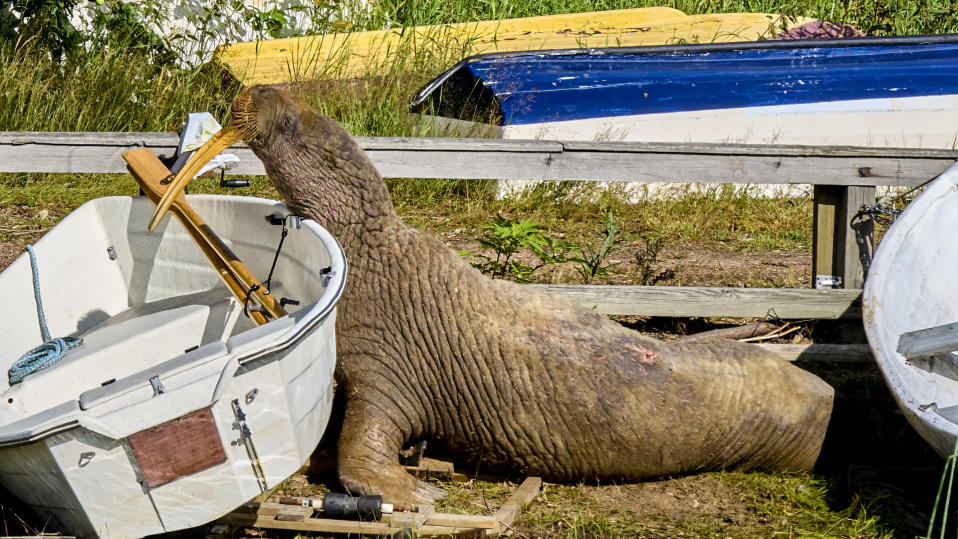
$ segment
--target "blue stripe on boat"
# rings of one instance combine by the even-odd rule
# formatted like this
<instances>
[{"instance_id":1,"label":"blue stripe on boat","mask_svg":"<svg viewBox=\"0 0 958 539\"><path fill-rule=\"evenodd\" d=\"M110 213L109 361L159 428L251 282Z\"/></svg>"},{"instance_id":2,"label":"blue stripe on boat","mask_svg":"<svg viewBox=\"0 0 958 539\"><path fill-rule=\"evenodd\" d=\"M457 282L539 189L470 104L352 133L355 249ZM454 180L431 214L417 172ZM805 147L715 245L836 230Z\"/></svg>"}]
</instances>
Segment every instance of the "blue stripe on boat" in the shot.
<instances>
[{"instance_id":1,"label":"blue stripe on boat","mask_svg":"<svg viewBox=\"0 0 958 539\"><path fill-rule=\"evenodd\" d=\"M659 47L653 52L644 52L639 47L622 54L614 49L591 51L564 51L482 56L459 63L455 76L446 73L442 79L473 87L478 84L488 100L491 91L504 125L644 114L776 105L800 104L864 99L958 94L958 41L908 43L907 37L882 45L882 39L860 40L866 44L855 46L837 46L832 42L805 42L807 46L716 48L699 52L691 45L672 52Z\"/></svg>"}]
</instances>

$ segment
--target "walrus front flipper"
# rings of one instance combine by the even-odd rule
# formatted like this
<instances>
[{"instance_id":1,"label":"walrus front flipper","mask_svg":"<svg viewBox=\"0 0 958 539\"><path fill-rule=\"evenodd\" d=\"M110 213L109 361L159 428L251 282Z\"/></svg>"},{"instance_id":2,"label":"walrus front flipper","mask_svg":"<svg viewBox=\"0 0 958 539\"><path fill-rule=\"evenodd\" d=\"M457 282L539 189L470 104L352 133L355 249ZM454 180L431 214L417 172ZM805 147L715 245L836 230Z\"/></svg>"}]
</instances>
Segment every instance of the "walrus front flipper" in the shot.
<instances>
[{"instance_id":1,"label":"walrus front flipper","mask_svg":"<svg viewBox=\"0 0 958 539\"><path fill-rule=\"evenodd\" d=\"M397 424L397 418L391 416L396 410L387 411L365 399L363 395L351 395L348 391L344 422L339 440L337 469L340 482L347 491L354 495L365 495L380 494L389 503L431 503L446 496L446 491L418 480L407 472L399 463L398 456L405 437L405 430Z\"/></svg>"}]
</instances>

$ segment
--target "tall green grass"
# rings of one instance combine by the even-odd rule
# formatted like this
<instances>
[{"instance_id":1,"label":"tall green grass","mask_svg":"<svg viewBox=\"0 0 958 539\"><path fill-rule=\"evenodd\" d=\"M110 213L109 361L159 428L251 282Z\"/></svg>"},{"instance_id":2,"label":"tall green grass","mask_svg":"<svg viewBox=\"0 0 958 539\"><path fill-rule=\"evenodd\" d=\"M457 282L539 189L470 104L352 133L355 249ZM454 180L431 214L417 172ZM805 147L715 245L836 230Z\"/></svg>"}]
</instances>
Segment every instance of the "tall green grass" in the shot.
<instances>
[{"instance_id":1,"label":"tall green grass","mask_svg":"<svg viewBox=\"0 0 958 539\"><path fill-rule=\"evenodd\" d=\"M476 20L533 16L603 10L664 6L680 10L688 14L711 13L749 12L777 13L791 17L803 16L853 24L870 34L889 34L893 35L958 32L958 8L952 0L542 0L535 1L518 0L382 0L374 3L373 7L357 24L367 29L418 24L440 24Z\"/></svg>"},{"instance_id":2,"label":"tall green grass","mask_svg":"<svg viewBox=\"0 0 958 539\"><path fill-rule=\"evenodd\" d=\"M211 66L189 70L154 65L145 54L131 52L121 40L64 63L53 63L46 52L28 44L0 43L0 130L91 130L102 131L175 130L186 112L206 109L223 118L237 87L218 69ZM781 13L791 17L806 16L851 23L872 34L906 34L958 32L958 3L951 0L543 0L378 0L366 11L354 14L355 20L346 22L351 28L377 28L664 5L692 14L751 11ZM350 127L356 135L412 135L418 129L405 116L410 97L426 81L466 53L461 47L444 50L430 57L417 57L415 43L404 42L394 64L378 75L348 83L330 83L302 89L302 93L319 109ZM342 27L343 21L318 21L320 28Z\"/></svg>"},{"instance_id":3,"label":"tall green grass","mask_svg":"<svg viewBox=\"0 0 958 539\"><path fill-rule=\"evenodd\" d=\"M177 131L186 113L201 110L209 110L221 118L227 114L229 103L240 87L228 75L212 65L193 70L186 70L154 65L146 56L124 50L122 44L90 53L69 62L57 63L51 61L48 53L28 43L22 44L0 43L0 130L13 131Z\"/></svg>"},{"instance_id":4,"label":"tall green grass","mask_svg":"<svg viewBox=\"0 0 958 539\"><path fill-rule=\"evenodd\" d=\"M191 70L155 64L148 55L119 38L89 52L57 62L32 43L0 42L0 131L176 131L187 113L206 109L225 122L230 101L240 89L227 73L212 64ZM378 0L348 21L318 21L320 28L377 28L662 5L692 13L756 11L822 18L854 24L871 33L888 34L958 32L958 3L951 0L677 0L666 1L586 0ZM406 110L411 98L424 83L467 53L463 46L432 47L426 56L413 40L405 40L392 63L374 76L346 81L329 80L303 84L291 88L317 109L344 124L356 136L420 136L428 133ZM16 193L4 192L0 204L33 203L49 198L74 206L84 195L109 193L111 178L10 176L0 178L0 187L30 189ZM491 203L487 182L390 181L399 208L426 207L458 199L468 208ZM328 75L335 79L337 66L333 64Z\"/></svg>"}]
</instances>

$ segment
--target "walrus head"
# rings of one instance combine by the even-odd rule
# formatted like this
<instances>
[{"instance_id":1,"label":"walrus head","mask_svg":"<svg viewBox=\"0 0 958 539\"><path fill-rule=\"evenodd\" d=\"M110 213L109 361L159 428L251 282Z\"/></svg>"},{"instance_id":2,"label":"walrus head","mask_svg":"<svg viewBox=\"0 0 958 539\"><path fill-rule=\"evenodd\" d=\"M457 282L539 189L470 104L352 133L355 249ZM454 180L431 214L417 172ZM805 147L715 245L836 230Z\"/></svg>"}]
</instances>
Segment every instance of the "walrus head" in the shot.
<instances>
[{"instance_id":1,"label":"walrus head","mask_svg":"<svg viewBox=\"0 0 958 539\"><path fill-rule=\"evenodd\" d=\"M176 175L158 204L149 226L150 232L156 228L176 197L203 165L238 140L243 140L263 162L268 175L291 211L319 222L324 225L366 222L379 216L392 215L392 204L385 186L378 172L349 134L335 121L318 113L303 101L287 92L265 85L245 88L233 101L230 126L219 131L199 149Z\"/></svg>"}]
</instances>

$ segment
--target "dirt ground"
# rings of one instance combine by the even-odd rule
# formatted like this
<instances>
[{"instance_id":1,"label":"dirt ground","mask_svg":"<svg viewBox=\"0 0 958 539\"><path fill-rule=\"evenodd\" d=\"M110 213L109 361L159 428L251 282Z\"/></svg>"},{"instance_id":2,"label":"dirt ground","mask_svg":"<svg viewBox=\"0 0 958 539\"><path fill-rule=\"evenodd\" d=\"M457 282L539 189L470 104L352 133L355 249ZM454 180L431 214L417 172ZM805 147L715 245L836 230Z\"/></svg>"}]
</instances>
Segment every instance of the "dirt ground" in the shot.
<instances>
[{"instance_id":1,"label":"dirt ground","mask_svg":"<svg viewBox=\"0 0 958 539\"><path fill-rule=\"evenodd\" d=\"M542 495L524 510L510 534L521 537L563 536L668 537L875 536L875 527L863 527L860 534L844 531L834 534L808 523L822 510L851 520L862 517L862 511L878 516L883 529L899 537L924 533L943 463L904 421L874 365L839 365L803 364L837 388L836 410L820 463L813 474L802 476L771 474L712 473L630 485L547 485ZM656 269L672 273L662 284L749 286L808 286L811 259L807 251L742 252L713 246L669 245L660 253ZM0 208L0 270L22 253L24 244L34 241L64 213L25 207ZM442 484L452 494L445 510L480 513L502 501L520 478ZM607 283L633 282L630 252L641 246L625 244L611 260L619 264ZM44 525L33 521L18 509L15 501L0 502L5 532L13 531L23 518L34 532ZM282 492L309 495L325 488L322 478L299 475L287 481ZM478 249L475 229L437 233L454 249ZM539 277L546 282L575 282L574 271L560 268ZM803 489L824 494L803 505ZM475 470L458 470L469 476ZM827 507L810 507L823 502Z\"/></svg>"}]
</instances>

